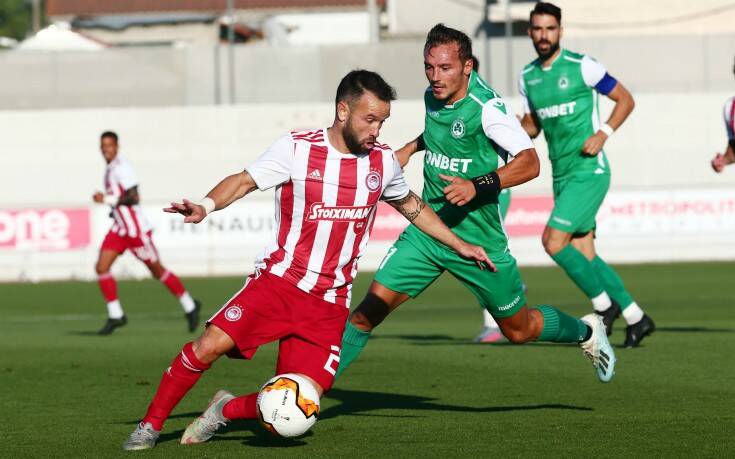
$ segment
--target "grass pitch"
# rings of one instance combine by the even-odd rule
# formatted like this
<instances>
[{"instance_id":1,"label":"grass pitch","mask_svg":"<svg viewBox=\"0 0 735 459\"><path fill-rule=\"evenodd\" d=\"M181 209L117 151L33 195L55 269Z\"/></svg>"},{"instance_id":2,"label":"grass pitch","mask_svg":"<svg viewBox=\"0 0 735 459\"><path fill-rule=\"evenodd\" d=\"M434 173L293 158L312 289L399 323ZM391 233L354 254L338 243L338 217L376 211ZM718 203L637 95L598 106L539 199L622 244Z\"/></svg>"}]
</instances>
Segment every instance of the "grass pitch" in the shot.
<instances>
[{"instance_id":1,"label":"grass pitch","mask_svg":"<svg viewBox=\"0 0 735 459\"><path fill-rule=\"evenodd\" d=\"M322 402L322 417L310 434L293 442L273 438L253 422L235 422L205 445L180 446L179 436L216 390L223 387L238 393L252 392L273 374L276 346L264 346L251 362L222 359L206 374L172 414L154 450L128 454L120 446L144 412L165 367L193 335L188 334L177 302L156 281L121 281L119 290L130 324L107 338L94 335L104 321L104 306L95 283L0 284L0 405L4 421L0 433L1 457L457 457L658 457L685 456L726 457L735 454L735 287L735 264L701 264L619 266L619 272L640 304L655 320L659 330L637 350L618 349L618 373L611 384L598 383L591 366L576 346L546 344L514 345L474 345L470 341L480 328L480 311L469 294L447 275L416 300L404 305L377 330L365 351ZM588 303L558 268L523 268L530 304L549 303L579 317L589 311ZM241 286L241 278L186 279L187 288L205 303L204 317L212 313ZM372 274L361 273L354 297L359 302ZM611 339L619 345L625 337L621 318Z\"/></svg>"}]
</instances>

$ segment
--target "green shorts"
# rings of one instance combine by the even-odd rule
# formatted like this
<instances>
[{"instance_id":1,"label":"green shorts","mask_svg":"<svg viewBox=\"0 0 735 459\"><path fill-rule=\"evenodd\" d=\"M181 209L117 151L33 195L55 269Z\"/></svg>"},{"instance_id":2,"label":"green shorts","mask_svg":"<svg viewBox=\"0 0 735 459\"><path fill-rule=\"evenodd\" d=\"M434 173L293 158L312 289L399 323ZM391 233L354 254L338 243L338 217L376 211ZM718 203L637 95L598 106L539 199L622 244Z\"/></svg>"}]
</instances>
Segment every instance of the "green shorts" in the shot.
<instances>
[{"instance_id":1,"label":"green shorts","mask_svg":"<svg viewBox=\"0 0 735 459\"><path fill-rule=\"evenodd\" d=\"M584 234L595 229L595 219L598 211L606 195L610 185L610 173L588 174L572 176L555 180L553 184L554 198L554 207L547 224L548 226L564 232L574 234L579 233Z\"/></svg>"},{"instance_id":2,"label":"green shorts","mask_svg":"<svg viewBox=\"0 0 735 459\"><path fill-rule=\"evenodd\" d=\"M456 278L472 292L482 306L488 310L494 317L500 318L512 316L526 304L526 300L519 271L514 257L508 252L491 258L498 271L481 270L473 261L466 260L445 246L433 241L425 235L404 232L388 251L375 276L375 281L394 291L407 294L414 299L446 270Z\"/></svg>"}]
</instances>

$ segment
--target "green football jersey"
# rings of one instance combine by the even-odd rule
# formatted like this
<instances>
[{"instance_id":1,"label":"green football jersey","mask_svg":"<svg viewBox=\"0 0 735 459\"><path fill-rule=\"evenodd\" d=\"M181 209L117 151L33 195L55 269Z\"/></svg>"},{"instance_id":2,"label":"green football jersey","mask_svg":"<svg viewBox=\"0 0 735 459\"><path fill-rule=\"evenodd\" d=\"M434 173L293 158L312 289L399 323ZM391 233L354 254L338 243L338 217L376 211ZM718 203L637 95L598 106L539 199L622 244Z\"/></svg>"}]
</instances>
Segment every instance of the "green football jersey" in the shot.
<instances>
[{"instance_id":1,"label":"green football jersey","mask_svg":"<svg viewBox=\"0 0 735 459\"><path fill-rule=\"evenodd\" d=\"M557 179L578 173L609 173L609 165L603 150L596 156L582 154L582 148L585 140L598 131L600 125L598 99L599 84L607 85L616 83L607 73L602 65L587 56L562 49L558 56L549 67L543 68L538 59L527 65L522 71L519 83L520 92L525 99L526 111L535 114L545 135L552 167L553 177Z\"/></svg>"},{"instance_id":2,"label":"green football jersey","mask_svg":"<svg viewBox=\"0 0 735 459\"><path fill-rule=\"evenodd\" d=\"M447 105L442 101L435 99L429 87L425 94L425 126L423 136L426 147L423 171L424 180L423 199L457 235L466 241L484 247L489 255L507 252L507 238L504 230L497 196L493 197L477 197L463 206L456 206L446 201L443 189L449 184L440 178L439 174L462 177L468 179L494 171L503 165L519 152L534 146L513 113L502 98L473 71L470 77L467 96L451 105ZM407 231L419 231L412 225Z\"/></svg>"}]
</instances>

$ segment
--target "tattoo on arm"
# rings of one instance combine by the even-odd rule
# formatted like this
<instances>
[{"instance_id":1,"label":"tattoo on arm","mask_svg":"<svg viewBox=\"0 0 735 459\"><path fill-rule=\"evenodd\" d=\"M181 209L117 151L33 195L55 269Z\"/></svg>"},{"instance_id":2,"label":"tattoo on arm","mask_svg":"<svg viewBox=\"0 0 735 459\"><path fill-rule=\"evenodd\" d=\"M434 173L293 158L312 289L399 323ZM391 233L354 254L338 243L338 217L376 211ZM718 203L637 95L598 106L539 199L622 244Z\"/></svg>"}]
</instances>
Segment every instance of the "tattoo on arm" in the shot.
<instances>
[{"instance_id":1,"label":"tattoo on arm","mask_svg":"<svg viewBox=\"0 0 735 459\"><path fill-rule=\"evenodd\" d=\"M409 191L408 195L403 198L393 201L389 201L389 204L399 212L410 222L417 218L425 206L425 202L417 195L413 191Z\"/></svg>"},{"instance_id":2,"label":"tattoo on arm","mask_svg":"<svg viewBox=\"0 0 735 459\"><path fill-rule=\"evenodd\" d=\"M125 192L119 199L117 205L129 206L134 205L139 203L139 197L138 193L137 186L135 186L125 191Z\"/></svg>"}]
</instances>

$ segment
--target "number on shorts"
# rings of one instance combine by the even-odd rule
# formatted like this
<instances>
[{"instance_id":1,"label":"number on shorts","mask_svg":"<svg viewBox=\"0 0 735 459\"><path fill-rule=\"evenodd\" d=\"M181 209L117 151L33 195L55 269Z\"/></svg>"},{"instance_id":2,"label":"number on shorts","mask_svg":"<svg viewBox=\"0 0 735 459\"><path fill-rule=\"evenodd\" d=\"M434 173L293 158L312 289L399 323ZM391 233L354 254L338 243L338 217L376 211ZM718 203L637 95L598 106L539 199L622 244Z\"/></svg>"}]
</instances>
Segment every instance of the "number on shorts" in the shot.
<instances>
[{"instance_id":1,"label":"number on shorts","mask_svg":"<svg viewBox=\"0 0 735 459\"><path fill-rule=\"evenodd\" d=\"M340 347L332 345L330 347L332 352L324 366L325 370L334 376L336 373L340 360ZM336 362L337 365L335 366L332 365Z\"/></svg>"},{"instance_id":2,"label":"number on shorts","mask_svg":"<svg viewBox=\"0 0 735 459\"><path fill-rule=\"evenodd\" d=\"M397 252L397 248L393 246L393 247L390 248L379 266L378 270L382 269L385 265L390 257L396 253Z\"/></svg>"}]
</instances>

